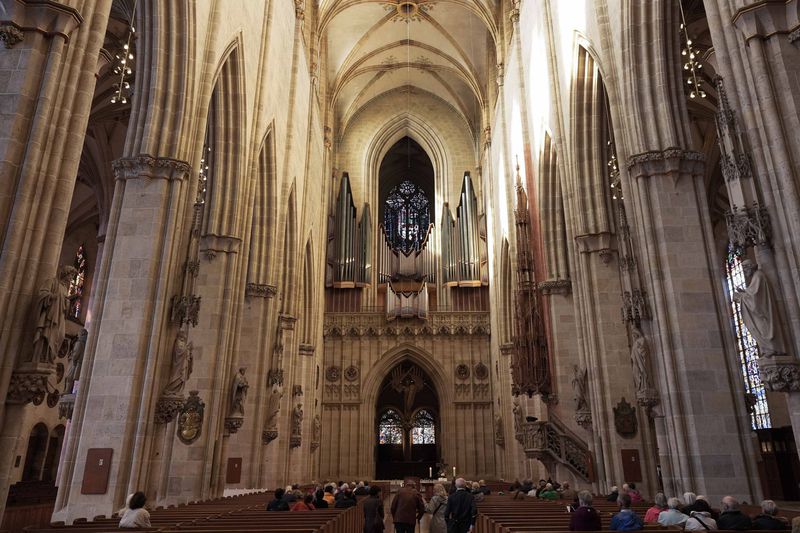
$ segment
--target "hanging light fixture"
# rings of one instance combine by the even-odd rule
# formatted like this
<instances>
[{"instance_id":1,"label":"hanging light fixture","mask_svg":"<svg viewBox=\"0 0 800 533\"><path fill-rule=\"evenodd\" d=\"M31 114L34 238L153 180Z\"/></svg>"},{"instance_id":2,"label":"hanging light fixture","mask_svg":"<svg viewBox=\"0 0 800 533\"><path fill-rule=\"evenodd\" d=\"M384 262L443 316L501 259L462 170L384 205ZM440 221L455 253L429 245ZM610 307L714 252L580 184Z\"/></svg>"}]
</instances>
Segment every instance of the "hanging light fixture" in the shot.
<instances>
[{"instance_id":1,"label":"hanging light fixture","mask_svg":"<svg viewBox=\"0 0 800 533\"><path fill-rule=\"evenodd\" d=\"M702 89L699 74L703 66L699 59L700 52L694 47L693 42L690 36L682 3L682 0L679 0L681 19L680 29L684 39L685 43L682 49L682 56L686 59L683 68L687 73L687 78L686 82L689 87L689 99L706 98L706 92Z\"/></svg>"},{"instance_id":2,"label":"hanging light fixture","mask_svg":"<svg viewBox=\"0 0 800 533\"><path fill-rule=\"evenodd\" d=\"M115 55L115 63L112 71L114 75L118 77L118 81L114 86L114 93L111 98L111 104L119 103L126 104L132 95L132 89L129 81L133 73L132 66L134 58L131 47L135 33L135 28L133 24L137 2L134 2L129 24L126 41Z\"/></svg>"}]
</instances>

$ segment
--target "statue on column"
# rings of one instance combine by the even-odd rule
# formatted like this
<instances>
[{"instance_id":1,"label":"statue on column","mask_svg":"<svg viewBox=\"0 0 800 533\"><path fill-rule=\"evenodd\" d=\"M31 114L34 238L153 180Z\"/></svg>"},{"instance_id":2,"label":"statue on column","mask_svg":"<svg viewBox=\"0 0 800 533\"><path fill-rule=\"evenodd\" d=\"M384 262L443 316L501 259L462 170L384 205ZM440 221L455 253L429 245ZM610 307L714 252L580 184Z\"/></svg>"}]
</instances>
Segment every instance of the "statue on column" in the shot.
<instances>
[{"instance_id":1,"label":"statue on column","mask_svg":"<svg viewBox=\"0 0 800 533\"><path fill-rule=\"evenodd\" d=\"M274 383L270 388L267 404L267 411L265 421L265 428L272 429L277 427L277 419L280 408L280 404L283 394L283 387L278 383Z\"/></svg>"},{"instance_id":2,"label":"statue on column","mask_svg":"<svg viewBox=\"0 0 800 533\"><path fill-rule=\"evenodd\" d=\"M649 362L650 352L647 340L640 329L634 326L631 330L632 345L630 354L633 371L634 382L637 393L637 397L645 395L652 391L652 386L649 375Z\"/></svg>"},{"instance_id":3,"label":"statue on column","mask_svg":"<svg viewBox=\"0 0 800 533\"><path fill-rule=\"evenodd\" d=\"M514 404L512 409L514 420L514 430L517 440L521 440L521 436L524 431L523 427L524 419L524 415L523 410L517 399Z\"/></svg>"},{"instance_id":4,"label":"statue on column","mask_svg":"<svg viewBox=\"0 0 800 533\"><path fill-rule=\"evenodd\" d=\"M303 414L302 404L298 403L294 408L292 414L292 426L290 438L290 447L295 448L301 446L301 441Z\"/></svg>"},{"instance_id":5,"label":"statue on column","mask_svg":"<svg viewBox=\"0 0 800 533\"><path fill-rule=\"evenodd\" d=\"M313 420L312 440L311 445L312 452L316 450L319 446L321 442L321 429L322 431L320 415L316 414Z\"/></svg>"},{"instance_id":6,"label":"statue on column","mask_svg":"<svg viewBox=\"0 0 800 533\"><path fill-rule=\"evenodd\" d=\"M732 298L741 305L741 313L744 324L757 343L761 356L768 357L785 354L785 347L777 302L774 296L769 282L766 276L753 261L746 259L741 262L746 283L746 289L737 289Z\"/></svg>"},{"instance_id":7,"label":"statue on column","mask_svg":"<svg viewBox=\"0 0 800 533\"><path fill-rule=\"evenodd\" d=\"M84 354L86 342L88 336L88 332L84 327L80 332L71 349L68 357L69 365L65 378L64 394L70 394L73 392L74 382L80 378L80 373L82 365L82 361Z\"/></svg>"},{"instance_id":8,"label":"statue on column","mask_svg":"<svg viewBox=\"0 0 800 533\"><path fill-rule=\"evenodd\" d=\"M503 447L505 443L504 435L502 418L499 414L494 417L494 437L496 445Z\"/></svg>"},{"instance_id":9,"label":"statue on column","mask_svg":"<svg viewBox=\"0 0 800 533\"><path fill-rule=\"evenodd\" d=\"M572 385L575 392L576 410L580 412L588 410L588 372L586 368L582 369L577 365L574 365L573 370L573 374Z\"/></svg>"},{"instance_id":10,"label":"statue on column","mask_svg":"<svg viewBox=\"0 0 800 533\"><path fill-rule=\"evenodd\" d=\"M163 396L181 396L185 385L191 375L193 368L193 344L187 341L187 332L184 330L179 330L177 334L173 345L170 378L163 392Z\"/></svg>"},{"instance_id":11,"label":"statue on column","mask_svg":"<svg viewBox=\"0 0 800 533\"><path fill-rule=\"evenodd\" d=\"M230 418L244 418L244 404L249 386L249 385L245 376L246 367L241 367L238 372L234 377L231 392Z\"/></svg>"},{"instance_id":12,"label":"statue on column","mask_svg":"<svg viewBox=\"0 0 800 533\"><path fill-rule=\"evenodd\" d=\"M72 299L69 295L69 286L77 271L73 266L62 266L59 275L46 281L40 288L37 306L37 315L36 328L33 343L33 349L32 362L37 363L53 364L65 335L65 322L70 303Z\"/></svg>"}]
</instances>

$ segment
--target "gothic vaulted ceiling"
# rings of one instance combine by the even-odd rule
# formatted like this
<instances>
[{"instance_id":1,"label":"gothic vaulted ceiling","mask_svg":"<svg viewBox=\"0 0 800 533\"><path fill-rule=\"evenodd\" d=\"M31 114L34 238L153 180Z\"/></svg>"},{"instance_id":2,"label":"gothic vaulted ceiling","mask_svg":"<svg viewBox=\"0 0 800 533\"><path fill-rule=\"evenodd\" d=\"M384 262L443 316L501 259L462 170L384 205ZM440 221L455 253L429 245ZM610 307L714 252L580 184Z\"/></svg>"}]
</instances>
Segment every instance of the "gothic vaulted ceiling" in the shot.
<instances>
[{"instance_id":1,"label":"gothic vaulted ceiling","mask_svg":"<svg viewBox=\"0 0 800 533\"><path fill-rule=\"evenodd\" d=\"M393 90L410 88L409 99L428 92L445 100L468 121L474 131L479 131L483 108L486 104L487 79L494 77L496 26L498 0L319 0L319 31L327 60L327 74L332 107L342 131L362 106L379 95Z\"/></svg>"}]
</instances>

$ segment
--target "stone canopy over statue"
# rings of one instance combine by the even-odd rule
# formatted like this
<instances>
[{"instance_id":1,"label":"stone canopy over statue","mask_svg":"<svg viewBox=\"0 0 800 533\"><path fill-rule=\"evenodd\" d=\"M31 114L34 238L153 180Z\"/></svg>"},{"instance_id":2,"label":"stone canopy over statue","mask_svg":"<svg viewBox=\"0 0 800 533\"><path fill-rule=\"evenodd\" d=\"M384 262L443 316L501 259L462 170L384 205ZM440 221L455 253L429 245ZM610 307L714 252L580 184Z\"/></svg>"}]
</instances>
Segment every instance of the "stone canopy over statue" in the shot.
<instances>
[{"instance_id":1,"label":"stone canopy over statue","mask_svg":"<svg viewBox=\"0 0 800 533\"><path fill-rule=\"evenodd\" d=\"M69 290L69 285L76 273L75 267L63 266L60 270L58 276L48 280L40 287L37 303L37 310L36 327L33 344L32 362L36 363L53 364L65 335L65 322L70 303Z\"/></svg>"},{"instance_id":2,"label":"stone canopy over statue","mask_svg":"<svg viewBox=\"0 0 800 533\"><path fill-rule=\"evenodd\" d=\"M778 306L768 279L755 263L750 260L743 260L742 265L746 283L746 289L737 289L733 296L734 300L740 304L742 317L744 324L758 345L761 356L768 357L786 354Z\"/></svg>"}]
</instances>

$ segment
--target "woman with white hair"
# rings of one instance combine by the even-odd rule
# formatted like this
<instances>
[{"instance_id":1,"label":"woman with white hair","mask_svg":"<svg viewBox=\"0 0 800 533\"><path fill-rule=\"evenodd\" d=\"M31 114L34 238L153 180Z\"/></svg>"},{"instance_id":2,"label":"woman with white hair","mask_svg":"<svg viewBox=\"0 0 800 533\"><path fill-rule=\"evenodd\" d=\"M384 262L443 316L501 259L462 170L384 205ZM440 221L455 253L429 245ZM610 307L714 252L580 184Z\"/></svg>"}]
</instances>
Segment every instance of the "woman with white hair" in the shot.
<instances>
[{"instance_id":1,"label":"woman with white hair","mask_svg":"<svg viewBox=\"0 0 800 533\"><path fill-rule=\"evenodd\" d=\"M765 500L761 502L762 513L753 519L752 525L754 530L789 530L790 528L788 521L776 516L778 509L774 501L772 500Z\"/></svg>"},{"instance_id":2,"label":"woman with white hair","mask_svg":"<svg viewBox=\"0 0 800 533\"><path fill-rule=\"evenodd\" d=\"M447 507L447 503L448 497L443 485L438 483L433 486L433 496L429 502L425 505L425 512L431 514L430 529L430 533L447 533L447 526L445 520L445 511Z\"/></svg>"},{"instance_id":3,"label":"woman with white hair","mask_svg":"<svg viewBox=\"0 0 800 533\"><path fill-rule=\"evenodd\" d=\"M668 498L667 505L668 509L661 512L658 517L658 523L662 526L666 527L671 526L682 526L688 520L688 516L680 511L681 502L677 497Z\"/></svg>"},{"instance_id":4,"label":"woman with white hair","mask_svg":"<svg viewBox=\"0 0 800 533\"><path fill-rule=\"evenodd\" d=\"M654 501L654 505L647 510L645 514L644 521L646 523L654 523L658 522L658 519L661 512L667 510L667 501L665 495L660 492L656 494Z\"/></svg>"}]
</instances>

